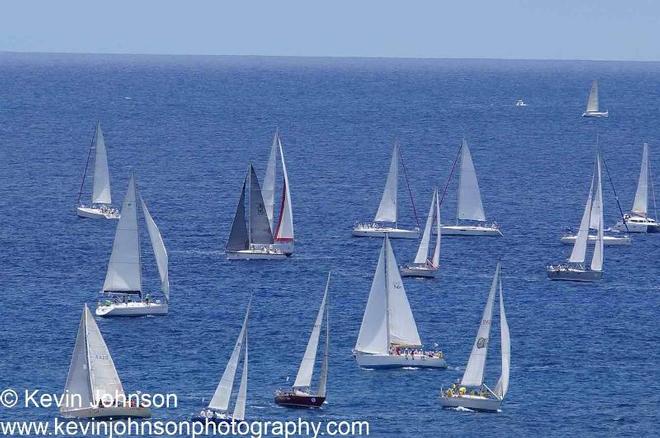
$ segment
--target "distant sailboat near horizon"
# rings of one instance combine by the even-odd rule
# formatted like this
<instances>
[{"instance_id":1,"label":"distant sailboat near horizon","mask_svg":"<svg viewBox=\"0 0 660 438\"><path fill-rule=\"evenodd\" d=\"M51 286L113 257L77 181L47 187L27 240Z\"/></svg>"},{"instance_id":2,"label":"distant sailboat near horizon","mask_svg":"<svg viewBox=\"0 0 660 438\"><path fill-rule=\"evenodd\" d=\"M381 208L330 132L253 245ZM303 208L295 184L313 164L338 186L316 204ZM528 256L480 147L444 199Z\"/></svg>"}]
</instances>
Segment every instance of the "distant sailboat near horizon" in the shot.
<instances>
[{"instance_id":1,"label":"distant sailboat near horizon","mask_svg":"<svg viewBox=\"0 0 660 438\"><path fill-rule=\"evenodd\" d=\"M122 384L109 351L101 333L91 313L85 303L78 330L64 391L63 403L60 407L60 414L66 418L93 418L97 419L146 418L151 417L150 408L141 406L125 394Z\"/></svg>"},{"instance_id":2,"label":"distant sailboat near horizon","mask_svg":"<svg viewBox=\"0 0 660 438\"><path fill-rule=\"evenodd\" d=\"M462 379L447 390L441 389L440 401L443 408L459 408L488 412L498 412L500 409L509 387L511 350L510 345L510 333L504 306L501 272L501 264L498 262L475 341L463 375ZM487 354L490 343L490 334L493 318L493 311L495 295L499 287L499 308L501 344L501 374L493 391L484 382L484 375Z\"/></svg>"},{"instance_id":3,"label":"distant sailboat near horizon","mask_svg":"<svg viewBox=\"0 0 660 438\"><path fill-rule=\"evenodd\" d=\"M290 188L287 170L281 138L278 131L276 131L271 148L262 190L262 194L270 226L274 239L273 247L281 250L288 256L294 253L294 229ZM277 155L279 153L283 180L279 216L275 220L275 192L277 172Z\"/></svg>"},{"instance_id":4,"label":"distant sailboat near horizon","mask_svg":"<svg viewBox=\"0 0 660 438\"><path fill-rule=\"evenodd\" d=\"M432 200L424 230L416 256L413 263L407 264L401 267L401 275L404 277L417 277L434 278L439 268L440 257L441 237L442 236L439 200L437 187L433 193ZM433 255L429 260L429 249L432 231L434 221L436 226L436 240Z\"/></svg>"},{"instance_id":5,"label":"distant sailboat near horizon","mask_svg":"<svg viewBox=\"0 0 660 438\"><path fill-rule=\"evenodd\" d=\"M193 421L200 422L210 421L219 423L224 422L230 423L235 422L241 422L245 420L247 396L248 374L248 325L251 303L250 299L239 335L237 339L229 360L218 385L208 406L197 415L192 418ZM237 370L241 357L243 353L243 366L239 388L232 413L229 412L229 406Z\"/></svg>"},{"instance_id":6,"label":"distant sailboat near horizon","mask_svg":"<svg viewBox=\"0 0 660 438\"><path fill-rule=\"evenodd\" d=\"M387 234L392 238L418 239L420 231L418 227L411 229L399 228L398 221L398 188L400 149L398 142L395 142L385 187L374 221L369 223L358 223L354 226L352 234L355 237L382 237ZM410 193L412 206L414 210L414 202Z\"/></svg>"},{"instance_id":7,"label":"distant sailboat near horizon","mask_svg":"<svg viewBox=\"0 0 660 438\"><path fill-rule=\"evenodd\" d=\"M582 117L601 117L608 118L608 111L599 111L599 101L598 80L593 80L589 95L585 112L582 115Z\"/></svg>"},{"instance_id":8,"label":"distant sailboat near horizon","mask_svg":"<svg viewBox=\"0 0 660 438\"><path fill-rule=\"evenodd\" d=\"M649 147L647 143L644 143L643 148L642 160L635 197L631 211L623 216L622 220L615 224L614 228L618 230L627 230L632 233L660 233L660 225L655 218L650 217L648 210L649 184L653 201L654 211L656 210L655 205L656 202L655 197L654 188L649 159ZM657 218L657 210L655 214Z\"/></svg>"},{"instance_id":9,"label":"distant sailboat near horizon","mask_svg":"<svg viewBox=\"0 0 660 438\"><path fill-rule=\"evenodd\" d=\"M78 196L76 212L79 217L97 219L103 218L108 219L119 219L120 213L118 209L112 206L110 180L106 148L100 122L97 123L93 139L91 143L82 179ZM94 152L94 163L92 179L93 181L91 204L88 205L81 203L83 191L93 150Z\"/></svg>"},{"instance_id":10,"label":"distant sailboat near horizon","mask_svg":"<svg viewBox=\"0 0 660 438\"><path fill-rule=\"evenodd\" d=\"M116 316L132 316L163 315L167 314L170 295L170 290L168 268L169 261L167 252L160 232L141 196L139 198L155 258L161 284L161 291L164 297L164 302L152 299L150 294L144 294L142 286L142 266L137 205L138 192L134 174L131 173L127 191L122 206L121 217L118 223L102 292L106 298L99 301L96 310L96 315L105 317Z\"/></svg>"},{"instance_id":11,"label":"distant sailboat near horizon","mask_svg":"<svg viewBox=\"0 0 660 438\"><path fill-rule=\"evenodd\" d=\"M442 225L441 229L444 236L501 236L503 235L499 227L495 222L487 224L475 168L467 142L464 138L459 151L459 155L454 162L443 194L443 198L453 174L456 165L456 161L460 158L457 209L455 225ZM464 220L471 221L471 224L461 224L458 220Z\"/></svg>"},{"instance_id":12,"label":"distant sailboat near horizon","mask_svg":"<svg viewBox=\"0 0 660 438\"><path fill-rule=\"evenodd\" d=\"M602 279L604 254L603 231L602 172L600 153L597 153L596 161L587 200L573 249L567 262L556 265L550 265L546 268L549 280L557 280L587 282L596 281ZM585 264L589 231L593 226L597 231L591 263L588 268Z\"/></svg>"},{"instance_id":13,"label":"distant sailboat near horizon","mask_svg":"<svg viewBox=\"0 0 660 438\"><path fill-rule=\"evenodd\" d=\"M245 179L241 190L241 194L232 224L230 234L226 246L226 256L228 260L248 260L252 259L269 260L282 260L287 258L286 254L279 248L273 246L274 240L266 208L257 176L253 166L249 164Z\"/></svg>"},{"instance_id":14,"label":"distant sailboat near horizon","mask_svg":"<svg viewBox=\"0 0 660 438\"><path fill-rule=\"evenodd\" d=\"M329 272L326 284L325 290L308 343L293 386L290 390L278 390L275 394L275 403L281 405L289 407L314 408L321 407L326 399L326 392L328 373L329 343L329 316L328 295L330 280L330 274ZM317 392L311 390L312 379L316 360L318 346L324 319L325 319L325 347L322 361L321 372Z\"/></svg>"},{"instance_id":15,"label":"distant sailboat near horizon","mask_svg":"<svg viewBox=\"0 0 660 438\"><path fill-rule=\"evenodd\" d=\"M356 344L353 353L360 367L373 369L410 367L421 368L447 368L442 351L424 351L415 320L407 297L388 235L386 234L384 239Z\"/></svg>"}]
</instances>

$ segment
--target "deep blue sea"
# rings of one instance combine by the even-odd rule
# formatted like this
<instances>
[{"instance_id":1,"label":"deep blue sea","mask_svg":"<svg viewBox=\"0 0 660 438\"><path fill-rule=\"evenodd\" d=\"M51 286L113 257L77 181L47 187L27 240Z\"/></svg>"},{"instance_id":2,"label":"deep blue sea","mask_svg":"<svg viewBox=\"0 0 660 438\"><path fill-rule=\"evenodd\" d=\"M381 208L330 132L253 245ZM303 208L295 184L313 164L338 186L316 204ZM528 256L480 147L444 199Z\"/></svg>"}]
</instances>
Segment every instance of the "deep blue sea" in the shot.
<instances>
[{"instance_id":1,"label":"deep blue sea","mask_svg":"<svg viewBox=\"0 0 660 438\"><path fill-rule=\"evenodd\" d=\"M371 421L371 437L499 436L622 436L658 434L660 398L660 285L660 235L635 235L632 247L606 248L604 280L591 285L547 281L544 265L565 259L570 250L558 242L564 228L578 225L590 183L597 136L624 209L631 208L644 142L650 143L652 168L660 169L660 63L196 57L39 55L0 54L0 388L33 389L56 393L63 390L83 303L95 304L104 279L117 222L76 218L74 207L94 125L100 119L108 148L114 204L120 205L131 169L135 170L140 191L161 231L170 256L171 305L168 317L97 320L127 392L178 393L179 408L154 411L155 418L184 419L209 402L235 343L249 294L254 294L250 333L250 363L247 416L252 419L363 419ZM450 366L448 370L367 371L359 369L351 356L382 241L351 238L352 223L373 218L381 195L394 141L398 139L420 216L425 216L434 185L443 188L462 137L470 142L487 217L501 224L504 238L443 238L440 273L435 281L406 279L404 283L424 343L441 345ZM252 161L262 179L274 129L281 130L289 173L296 235L296 254L284 262L228 262L223 250L248 162ZM438 391L463 374L497 260L502 259L506 305L512 340L511 387L500 414L441 411ZM273 390L293 382L330 269L333 273L331 288L331 349L328 403L317 412L287 410L272 403ZM601 107L610 111L609 119L582 119L588 91L592 79L599 78ZM57 409L0 409L2 419L48 420L57 415ZM145 286L151 291L159 288L153 257L143 228ZM413 260L417 242L397 240L393 244L399 263ZM499 345L488 358L487 383L494 385L499 375ZM606 224L615 223L618 212L610 186L605 186ZM456 180L442 205L443 219L455 218ZM411 224L410 210L402 187L402 224ZM528 107L514 107L517 98L526 100Z\"/></svg>"}]
</instances>

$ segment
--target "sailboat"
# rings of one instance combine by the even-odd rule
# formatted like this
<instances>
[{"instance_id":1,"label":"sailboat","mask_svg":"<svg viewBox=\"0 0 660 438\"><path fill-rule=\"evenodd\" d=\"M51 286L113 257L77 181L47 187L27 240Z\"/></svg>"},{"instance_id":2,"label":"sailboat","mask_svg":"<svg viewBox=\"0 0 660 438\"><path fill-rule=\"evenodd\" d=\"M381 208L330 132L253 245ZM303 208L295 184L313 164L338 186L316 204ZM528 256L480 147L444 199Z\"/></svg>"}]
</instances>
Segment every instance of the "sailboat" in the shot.
<instances>
[{"instance_id":1,"label":"sailboat","mask_svg":"<svg viewBox=\"0 0 660 438\"><path fill-rule=\"evenodd\" d=\"M127 192L123 202L121 215L116 231L103 289L104 298L98 304L96 310L96 316L130 316L163 315L168 313L169 291L168 262L168 255L161 234L141 196L140 202L155 257L161 283L161 290L164 296L164 302L151 298L150 294L145 294L142 287L142 268L137 211L137 186L134 175L131 174Z\"/></svg>"},{"instance_id":2,"label":"sailboat","mask_svg":"<svg viewBox=\"0 0 660 438\"><path fill-rule=\"evenodd\" d=\"M567 263L547 266L547 275L552 280L578 281L587 282L600 280L602 276L604 251L603 234L602 183L601 174L602 176L600 153L597 153L595 167L587 200L574 246ZM597 234L590 267L585 266L589 230L594 219L596 223Z\"/></svg>"},{"instance_id":3,"label":"sailboat","mask_svg":"<svg viewBox=\"0 0 660 438\"><path fill-rule=\"evenodd\" d=\"M622 231L626 229L632 233L656 233L660 232L660 224L653 218L648 215L649 181L653 198L654 208L655 206L655 198L649 162L649 148L647 143L644 143L641 167L635 196L632 209L630 212L624 215L623 220L617 223L614 228Z\"/></svg>"},{"instance_id":4,"label":"sailboat","mask_svg":"<svg viewBox=\"0 0 660 438\"><path fill-rule=\"evenodd\" d=\"M274 240L267 214L262 193L257 176L251 163L248 168L235 214L226 248L226 255L228 260L250 259L285 259L286 255L282 250L273 246ZM246 196L247 198L247 209L246 206Z\"/></svg>"},{"instance_id":5,"label":"sailboat","mask_svg":"<svg viewBox=\"0 0 660 438\"><path fill-rule=\"evenodd\" d=\"M441 231L440 210L438 194L438 190L434 189L432 200L427 219L422 237L414 262L403 266L400 274L404 277L435 277L439 267L441 238ZM432 260L428 256L434 218L436 226L436 241Z\"/></svg>"},{"instance_id":6,"label":"sailboat","mask_svg":"<svg viewBox=\"0 0 660 438\"><path fill-rule=\"evenodd\" d=\"M388 236L386 233L383 243L355 348L353 352L359 366L367 368L395 368L400 367L447 368L442 351L423 351L421 342L414 317L403 285L394 253Z\"/></svg>"},{"instance_id":7,"label":"sailboat","mask_svg":"<svg viewBox=\"0 0 660 438\"><path fill-rule=\"evenodd\" d=\"M607 110L603 112L599 110L598 82L597 80L593 80L588 99L586 110L582 115L584 117L608 117L608 112Z\"/></svg>"},{"instance_id":8,"label":"sailboat","mask_svg":"<svg viewBox=\"0 0 660 438\"><path fill-rule=\"evenodd\" d=\"M250 301L247 308L242 327L227 365L224 371L220 381L207 408L203 409L198 416L193 417L193 421L234 422L241 422L245 420L245 415L247 396L248 372L248 322L250 310ZM243 366L239 388L232 414L228 411L236 374L241 356L243 352Z\"/></svg>"},{"instance_id":9,"label":"sailboat","mask_svg":"<svg viewBox=\"0 0 660 438\"><path fill-rule=\"evenodd\" d=\"M475 169L470 151L466 140L464 138L459 152L460 159L457 211L456 225L442 225L442 231L443 235L448 236L458 235L465 236L502 236L502 233L496 223L487 224L478 183ZM461 224L458 220L467 220L473 223Z\"/></svg>"},{"instance_id":10,"label":"sailboat","mask_svg":"<svg viewBox=\"0 0 660 438\"><path fill-rule=\"evenodd\" d=\"M90 148L78 196L77 205L77 216L84 218L95 218L118 219L120 215L118 210L112 206L110 182L106 148L100 122L98 122ZM91 203L90 205L86 205L81 202L84 185L93 151L94 151L93 185Z\"/></svg>"},{"instance_id":11,"label":"sailboat","mask_svg":"<svg viewBox=\"0 0 660 438\"><path fill-rule=\"evenodd\" d=\"M287 256L293 254L294 248L294 231L290 189L288 175L284 157L282 142L278 132L276 130L271 148L262 190L262 194L270 227L274 240L272 247L282 250ZM277 164L276 159L279 151L283 179L281 201L279 216L275 221L274 209L275 203L275 188L277 169Z\"/></svg>"},{"instance_id":12,"label":"sailboat","mask_svg":"<svg viewBox=\"0 0 660 438\"><path fill-rule=\"evenodd\" d=\"M478 411L497 412L500 408L509 387L510 368L510 334L504 307L500 262L497 266L481 321L465 371L461 380L450 388L446 390L442 389L440 401L443 408L455 408L460 407ZM499 285L499 293L501 348L501 375L493 391L484 382L484 374L488 349L490 342L490 333L493 317L493 309L496 291Z\"/></svg>"},{"instance_id":13,"label":"sailboat","mask_svg":"<svg viewBox=\"0 0 660 438\"><path fill-rule=\"evenodd\" d=\"M392 238L418 239L420 231L418 227L411 229L398 228L398 182L399 160L400 155L398 141L394 146L388 175L384 191L380 203L379 207L373 222L369 223L358 223L354 226L352 234L356 237L383 237L386 233Z\"/></svg>"},{"instance_id":14,"label":"sailboat","mask_svg":"<svg viewBox=\"0 0 660 438\"><path fill-rule=\"evenodd\" d=\"M326 399L326 391L328 372L329 336L329 316L328 295L330 280L330 274L328 274L324 295L302 360L293 387L289 390L278 390L275 394L275 403L285 406L294 407L312 408L321 407ZM318 386L318 390L315 392L311 390L312 379L316 360L318 346L324 318L326 323L325 334L325 347L321 369L321 373Z\"/></svg>"},{"instance_id":15,"label":"sailboat","mask_svg":"<svg viewBox=\"0 0 660 438\"><path fill-rule=\"evenodd\" d=\"M60 407L61 415L68 418L146 418L151 416L150 408L141 406L130 401L126 396L108 348L88 307L84 306L69 369L63 398L63 403Z\"/></svg>"}]
</instances>

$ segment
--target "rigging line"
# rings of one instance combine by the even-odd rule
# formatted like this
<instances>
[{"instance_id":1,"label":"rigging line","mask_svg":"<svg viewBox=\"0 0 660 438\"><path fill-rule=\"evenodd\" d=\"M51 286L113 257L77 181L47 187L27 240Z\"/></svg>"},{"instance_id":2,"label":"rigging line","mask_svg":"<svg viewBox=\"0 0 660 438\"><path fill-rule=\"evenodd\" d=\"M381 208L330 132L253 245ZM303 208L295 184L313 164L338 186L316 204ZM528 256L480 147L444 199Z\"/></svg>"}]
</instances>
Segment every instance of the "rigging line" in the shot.
<instances>
[{"instance_id":1,"label":"rigging line","mask_svg":"<svg viewBox=\"0 0 660 438\"><path fill-rule=\"evenodd\" d=\"M90 146L86 163L84 170L82 179L78 195L77 204L80 205L80 201L81 199L85 181L89 164L91 157L91 153L94 148L95 150L94 144L94 140L96 139L98 128L98 124L97 122L97 127L95 130L90 143Z\"/></svg>"},{"instance_id":2,"label":"rigging line","mask_svg":"<svg viewBox=\"0 0 660 438\"><path fill-rule=\"evenodd\" d=\"M620 212L622 221L626 230L626 232L630 232L629 231L626 221L624 217L624 213L621 206L618 195L617 195L611 174L607 165L607 163L603 155L601 155L601 161L603 162L608 178L609 181L612 188L615 199L617 203L618 208Z\"/></svg>"},{"instance_id":3,"label":"rigging line","mask_svg":"<svg viewBox=\"0 0 660 438\"><path fill-rule=\"evenodd\" d=\"M463 146L462 142L459 147L458 151L452 165L447 181L443 190L442 196L440 198L438 202L440 207L441 206L447 192L449 184L453 175L457 163Z\"/></svg>"},{"instance_id":4,"label":"rigging line","mask_svg":"<svg viewBox=\"0 0 660 438\"><path fill-rule=\"evenodd\" d=\"M415 218L416 223L419 228L420 224L414 200L412 191L409 182L406 168L401 151L400 147L399 146L398 150L400 161L401 159L402 168L404 172L404 176L411 201L413 211Z\"/></svg>"}]
</instances>

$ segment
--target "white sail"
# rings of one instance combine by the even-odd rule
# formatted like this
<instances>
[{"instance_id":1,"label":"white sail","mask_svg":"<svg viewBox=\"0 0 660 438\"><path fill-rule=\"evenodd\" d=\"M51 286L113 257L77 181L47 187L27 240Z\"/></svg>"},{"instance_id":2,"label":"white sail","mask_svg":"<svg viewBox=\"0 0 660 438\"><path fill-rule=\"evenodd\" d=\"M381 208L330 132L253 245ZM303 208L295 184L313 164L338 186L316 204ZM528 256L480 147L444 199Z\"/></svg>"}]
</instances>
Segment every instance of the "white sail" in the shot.
<instances>
[{"instance_id":1,"label":"white sail","mask_svg":"<svg viewBox=\"0 0 660 438\"><path fill-rule=\"evenodd\" d=\"M95 204L111 204L111 193L109 173L107 158L107 153L103 133L99 122L96 130L95 153L95 161L93 181L93 185L92 202Z\"/></svg>"},{"instance_id":2,"label":"white sail","mask_svg":"<svg viewBox=\"0 0 660 438\"><path fill-rule=\"evenodd\" d=\"M583 263L586 256L588 236L591 221L592 199L592 195L594 184L595 174L592 179L588 197L583 214L580 225L572 251L568 262L577 263Z\"/></svg>"},{"instance_id":3,"label":"white sail","mask_svg":"<svg viewBox=\"0 0 660 438\"><path fill-rule=\"evenodd\" d=\"M276 231L275 238L280 241L292 241L294 238L294 230L291 199L289 182L288 178L288 174L285 162L282 144L280 139L278 136L277 141L279 148L283 176L282 207L280 212L280 216Z\"/></svg>"},{"instance_id":4,"label":"white sail","mask_svg":"<svg viewBox=\"0 0 660 438\"><path fill-rule=\"evenodd\" d=\"M326 320L325 335L326 333L325 346L323 360L321 368L318 391L318 397L326 397L326 392L328 375L329 361L329 344L330 340L329 317L329 305L326 300Z\"/></svg>"},{"instance_id":5,"label":"white sail","mask_svg":"<svg viewBox=\"0 0 660 438\"><path fill-rule=\"evenodd\" d=\"M648 162L648 144L644 142L642 160L636 193L635 195L632 212L645 216L648 211L648 171L649 167Z\"/></svg>"},{"instance_id":6,"label":"white sail","mask_svg":"<svg viewBox=\"0 0 660 438\"><path fill-rule=\"evenodd\" d=\"M155 257L161 282L161 288L166 299L169 303L169 288L168 265L168 255L160 232L148 209L144 200L140 196L142 208Z\"/></svg>"},{"instance_id":7,"label":"white sail","mask_svg":"<svg viewBox=\"0 0 660 438\"><path fill-rule=\"evenodd\" d=\"M313 328L293 386L295 388L309 388L311 385L319 340L321 332L321 328L325 314L326 301L329 287L329 282L330 278L328 278L325 291Z\"/></svg>"},{"instance_id":8,"label":"white sail","mask_svg":"<svg viewBox=\"0 0 660 438\"><path fill-rule=\"evenodd\" d=\"M63 406L59 409L64 412L92 406L94 399L94 395L92 392L88 359L86 335L86 317L85 306L81 318L69 369L65 386L65 394L70 394L74 397L65 397ZM81 401L76 400L75 397L79 397Z\"/></svg>"},{"instance_id":9,"label":"white sail","mask_svg":"<svg viewBox=\"0 0 660 438\"><path fill-rule=\"evenodd\" d=\"M459 174L458 202L457 211L457 215L458 219L462 219L478 221L482 222L486 220L479 188L476 172L468 145L466 140L463 140L461 151L461 162Z\"/></svg>"},{"instance_id":10,"label":"white sail","mask_svg":"<svg viewBox=\"0 0 660 438\"><path fill-rule=\"evenodd\" d=\"M440 203L437 188L435 192L436 198L436 243L433 256L432 262L434 267L438 268L440 261L441 237L441 226L440 207Z\"/></svg>"},{"instance_id":11,"label":"white sail","mask_svg":"<svg viewBox=\"0 0 660 438\"><path fill-rule=\"evenodd\" d=\"M595 179L596 179L594 199L594 207L591 213L592 218L596 215L597 229L598 231L591 263L591 270L596 271L602 271L604 254L603 229L603 212L602 179L601 181L602 175L600 154L597 155L596 174Z\"/></svg>"},{"instance_id":12,"label":"white sail","mask_svg":"<svg viewBox=\"0 0 660 438\"><path fill-rule=\"evenodd\" d=\"M134 175L131 175L122 207L121 214L116 231L103 289L108 292L118 292L141 293L141 268L140 251L138 231L136 197L136 185Z\"/></svg>"},{"instance_id":13,"label":"white sail","mask_svg":"<svg viewBox=\"0 0 660 438\"><path fill-rule=\"evenodd\" d=\"M399 149L397 142L394 147L387 179L385 187L374 222L386 222L397 223L397 206L398 184L398 169Z\"/></svg>"},{"instance_id":14,"label":"white sail","mask_svg":"<svg viewBox=\"0 0 660 438\"><path fill-rule=\"evenodd\" d=\"M124 396L124 391L113 361L108 349L91 313L85 304L84 312L85 316L86 335L90 382L94 399L92 401L97 401L106 397L111 400Z\"/></svg>"},{"instance_id":15,"label":"white sail","mask_svg":"<svg viewBox=\"0 0 660 438\"><path fill-rule=\"evenodd\" d=\"M427 262L428 258L428 254L430 242L432 225L434 220L435 214L435 207L437 192L437 190L434 190L430 207L425 226L421 241L415 258L414 263L418 264L422 264Z\"/></svg>"},{"instance_id":16,"label":"white sail","mask_svg":"<svg viewBox=\"0 0 660 438\"><path fill-rule=\"evenodd\" d=\"M598 84L598 80L593 80L592 84L588 99L586 111L589 112L598 112L599 110Z\"/></svg>"},{"instance_id":17,"label":"white sail","mask_svg":"<svg viewBox=\"0 0 660 438\"><path fill-rule=\"evenodd\" d=\"M486 304L476 338L462 379L461 384L465 386L481 386L483 382L484 370L486 361L492 318L494 298L497 289L500 271L500 263L498 262Z\"/></svg>"},{"instance_id":18,"label":"white sail","mask_svg":"<svg viewBox=\"0 0 660 438\"><path fill-rule=\"evenodd\" d=\"M387 236L383 242L372 284L355 348L355 350L366 353L383 354L387 354L389 350L389 340L388 336L386 278L386 248Z\"/></svg>"},{"instance_id":19,"label":"white sail","mask_svg":"<svg viewBox=\"0 0 660 438\"><path fill-rule=\"evenodd\" d=\"M499 285L500 299L500 321L501 343L501 375L493 392L502 400L508 391L510 372L510 358L511 354L510 347L510 335L508 323L506 317L503 298L502 282L500 277Z\"/></svg>"},{"instance_id":20,"label":"white sail","mask_svg":"<svg viewBox=\"0 0 660 438\"><path fill-rule=\"evenodd\" d=\"M400 274L397 262L389 239L386 235L385 240L386 263L387 301L387 306L389 334L389 343L400 346L409 347L420 347L421 343L416 324L407 297Z\"/></svg>"},{"instance_id":21,"label":"white sail","mask_svg":"<svg viewBox=\"0 0 660 438\"><path fill-rule=\"evenodd\" d=\"M234 420L239 421L244 420L246 407L248 378L248 334L247 329L244 334L244 348L243 367L241 379L232 417Z\"/></svg>"},{"instance_id":22,"label":"white sail","mask_svg":"<svg viewBox=\"0 0 660 438\"><path fill-rule=\"evenodd\" d=\"M267 165L266 171L263 183L262 192L267 215L272 230L274 231L274 212L275 192L276 170L276 158L278 146L278 133L276 132L274 136Z\"/></svg>"},{"instance_id":23,"label":"white sail","mask_svg":"<svg viewBox=\"0 0 660 438\"><path fill-rule=\"evenodd\" d=\"M228 410L229 402L231 395L241 351L245 337L250 309L250 302L248 306L242 327L227 365L210 403L209 404L209 408L216 409L225 412Z\"/></svg>"}]
</instances>

